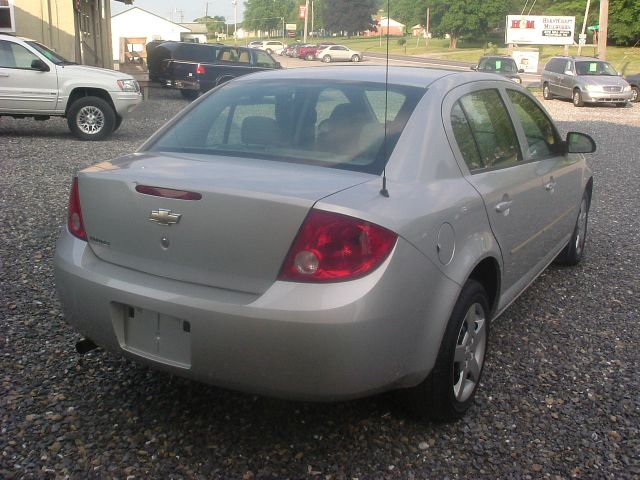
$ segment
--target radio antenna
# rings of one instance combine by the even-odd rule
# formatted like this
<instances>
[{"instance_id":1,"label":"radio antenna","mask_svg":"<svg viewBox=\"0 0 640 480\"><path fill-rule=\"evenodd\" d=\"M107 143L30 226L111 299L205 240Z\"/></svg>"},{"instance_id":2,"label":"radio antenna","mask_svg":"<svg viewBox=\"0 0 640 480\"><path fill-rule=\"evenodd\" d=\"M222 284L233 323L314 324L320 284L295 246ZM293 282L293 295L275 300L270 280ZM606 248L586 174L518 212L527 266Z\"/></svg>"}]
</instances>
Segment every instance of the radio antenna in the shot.
<instances>
[{"instance_id":1,"label":"radio antenna","mask_svg":"<svg viewBox=\"0 0 640 480\"><path fill-rule=\"evenodd\" d=\"M386 44L386 56L385 79L385 98L384 121L384 132L383 155L383 160L385 163L383 168L382 187L379 193L384 197L389 198L389 193L386 187L386 172L387 152L387 137L388 133L387 129L388 117L388 89L389 67L389 46L390 4L390 0L387 0L387 21ZM380 28L383 28L382 24Z\"/></svg>"}]
</instances>

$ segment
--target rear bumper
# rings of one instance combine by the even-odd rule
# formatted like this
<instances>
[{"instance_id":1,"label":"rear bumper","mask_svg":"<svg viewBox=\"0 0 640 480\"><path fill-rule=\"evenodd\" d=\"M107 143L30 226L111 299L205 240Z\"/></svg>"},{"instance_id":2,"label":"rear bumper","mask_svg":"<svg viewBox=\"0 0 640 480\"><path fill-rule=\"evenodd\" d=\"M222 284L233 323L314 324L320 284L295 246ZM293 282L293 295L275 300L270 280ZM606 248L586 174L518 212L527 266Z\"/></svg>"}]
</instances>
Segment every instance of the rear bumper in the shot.
<instances>
[{"instance_id":1,"label":"rear bumper","mask_svg":"<svg viewBox=\"0 0 640 480\"><path fill-rule=\"evenodd\" d=\"M56 283L67 321L98 345L154 367L203 382L249 392L287 398L315 400L334 400L359 397L391 388L414 385L420 382L433 367L444 329L460 287L445 277L423 256L401 239L389 259L372 274L351 282L323 285L276 282L261 296L185 283L150 275L104 262L95 256L88 244L71 236L65 228L58 243L55 259ZM179 361L131 345L131 313L136 309L158 313L161 318L178 319L178 332L159 341L178 343Z\"/></svg>"},{"instance_id":2,"label":"rear bumper","mask_svg":"<svg viewBox=\"0 0 640 480\"><path fill-rule=\"evenodd\" d=\"M200 82L196 80L166 80L164 84L168 87L183 90L191 90L196 91L200 90Z\"/></svg>"}]
</instances>

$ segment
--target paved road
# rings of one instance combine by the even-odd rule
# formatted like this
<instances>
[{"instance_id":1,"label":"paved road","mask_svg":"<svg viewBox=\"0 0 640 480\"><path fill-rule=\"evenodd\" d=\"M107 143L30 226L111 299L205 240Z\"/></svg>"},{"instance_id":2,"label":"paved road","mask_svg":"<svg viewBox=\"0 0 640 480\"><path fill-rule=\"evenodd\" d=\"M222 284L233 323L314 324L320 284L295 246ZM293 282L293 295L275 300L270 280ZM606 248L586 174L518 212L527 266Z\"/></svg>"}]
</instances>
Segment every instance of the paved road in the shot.
<instances>
[{"instance_id":1,"label":"paved road","mask_svg":"<svg viewBox=\"0 0 640 480\"><path fill-rule=\"evenodd\" d=\"M0 478L143 479L291 479L332 480L480 478L611 479L640 478L640 352L638 345L640 278L640 171L639 167L640 107L574 108L570 102L554 101L545 103L564 131L581 130L593 135L600 150L589 159L595 173L595 188L585 260L578 268L549 268L493 325L485 372L476 404L465 419L453 425L420 424L402 414L391 395L335 404L316 404L280 401L222 390L153 371L99 350L78 358L72 347L79 336L64 322L54 288L52 259L59 226L64 223L70 179L75 170L131 152L164 122L188 104L175 92L158 89L109 141L85 144L72 138L64 121L0 120Z\"/></svg>"},{"instance_id":2,"label":"paved road","mask_svg":"<svg viewBox=\"0 0 640 480\"><path fill-rule=\"evenodd\" d=\"M415 66L429 68L440 68L464 71L469 70L474 63L431 58L427 57L396 55L389 55L389 64L394 65ZM286 68L296 68L323 65L328 65L318 61L308 61L300 59L278 56L274 57ZM382 65L386 64L386 55L381 53L363 52L364 59L363 63L370 64ZM540 82L540 74L521 74L524 86L538 86Z\"/></svg>"}]
</instances>

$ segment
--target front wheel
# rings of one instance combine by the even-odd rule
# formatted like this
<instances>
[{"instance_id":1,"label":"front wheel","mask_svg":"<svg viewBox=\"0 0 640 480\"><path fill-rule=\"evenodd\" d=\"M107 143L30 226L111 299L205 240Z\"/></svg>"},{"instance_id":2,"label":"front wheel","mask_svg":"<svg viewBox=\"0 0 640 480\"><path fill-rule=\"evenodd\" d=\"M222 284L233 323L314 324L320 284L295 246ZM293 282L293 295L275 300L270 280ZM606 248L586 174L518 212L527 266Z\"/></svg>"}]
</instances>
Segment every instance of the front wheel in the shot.
<instances>
[{"instance_id":1,"label":"front wheel","mask_svg":"<svg viewBox=\"0 0 640 480\"><path fill-rule=\"evenodd\" d=\"M102 140L112 133L114 129L116 121L116 113L111 105L100 97L88 96L79 98L72 103L67 113L67 120L68 126L73 134L81 140L88 141L97 141Z\"/></svg>"},{"instance_id":2,"label":"front wheel","mask_svg":"<svg viewBox=\"0 0 640 480\"><path fill-rule=\"evenodd\" d=\"M310 53L306 55L306 60L308 61L312 61L314 58L314 56Z\"/></svg>"},{"instance_id":3,"label":"front wheel","mask_svg":"<svg viewBox=\"0 0 640 480\"><path fill-rule=\"evenodd\" d=\"M635 86L632 86L632 93L631 102L633 102L635 103L640 101L640 91L639 87Z\"/></svg>"},{"instance_id":4,"label":"front wheel","mask_svg":"<svg viewBox=\"0 0 640 480\"><path fill-rule=\"evenodd\" d=\"M322 60L326 63L330 63L331 61L331 56L329 55L325 55Z\"/></svg>"},{"instance_id":5,"label":"front wheel","mask_svg":"<svg viewBox=\"0 0 640 480\"><path fill-rule=\"evenodd\" d=\"M546 100L548 100L552 99L552 95L551 95L548 83L544 83L543 86L542 92L543 94L543 98Z\"/></svg>"},{"instance_id":6,"label":"front wheel","mask_svg":"<svg viewBox=\"0 0 640 480\"><path fill-rule=\"evenodd\" d=\"M423 382L405 392L409 410L419 417L441 422L450 422L460 419L471 407L482 374L487 348L490 318L490 310L488 296L485 289L477 280L469 279L463 287L450 317L433 370Z\"/></svg>"},{"instance_id":7,"label":"front wheel","mask_svg":"<svg viewBox=\"0 0 640 480\"><path fill-rule=\"evenodd\" d=\"M573 101L573 105L576 107L583 107L584 103L580 90L576 89L577 90L574 90L572 99Z\"/></svg>"},{"instance_id":8,"label":"front wheel","mask_svg":"<svg viewBox=\"0 0 640 480\"><path fill-rule=\"evenodd\" d=\"M351 57L351 62L356 62L354 63L360 62L361 59L359 55L355 54Z\"/></svg>"},{"instance_id":9,"label":"front wheel","mask_svg":"<svg viewBox=\"0 0 640 480\"><path fill-rule=\"evenodd\" d=\"M576 224L571 238L569 242L555 260L557 264L568 266L574 266L581 262L584 255L584 249L586 240L588 221L588 216L590 205L590 198L588 192L585 192L582 198Z\"/></svg>"}]
</instances>

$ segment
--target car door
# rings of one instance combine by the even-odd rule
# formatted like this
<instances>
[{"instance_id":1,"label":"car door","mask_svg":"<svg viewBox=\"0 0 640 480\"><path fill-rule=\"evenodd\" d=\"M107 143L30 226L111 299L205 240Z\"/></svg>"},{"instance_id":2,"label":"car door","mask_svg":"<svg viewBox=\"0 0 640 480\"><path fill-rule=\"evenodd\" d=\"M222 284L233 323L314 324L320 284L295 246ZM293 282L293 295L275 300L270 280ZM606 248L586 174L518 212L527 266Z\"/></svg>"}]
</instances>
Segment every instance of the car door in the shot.
<instances>
[{"instance_id":1,"label":"car door","mask_svg":"<svg viewBox=\"0 0 640 480\"><path fill-rule=\"evenodd\" d=\"M582 193L582 173L579 167L578 156L567 154L564 144L553 123L546 113L532 97L518 90L507 88L507 93L513 109L513 116L519 120L515 124L522 129L522 133L526 139L526 146L523 153L525 162L535 162L538 166L538 171L542 178L544 190L544 197L539 207L546 212L548 217L544 226L547 249L551 252L562 248L573 230Z\"/></svg>"},{"instance_id":2,"label":"car door","mask_svg":"<svg viewBox=\"0 0 640 480\"><path fill-rule=\"evenodd\" d=\"M50 113L55 110L58 98L58 81L55 66L26 47L10 40L0 40L0 110L4 112ZM32 60L40 60L50 67L50 71L41 71L31 67Z\"/></svg>"},{"instance_id":3,"label":"car door","mask_svg":"<svg viewBox=\"0 0 640 480\"><path fill-rule=\"evenodd\" d=\"M573 89L575 82L575 76L576 74L573 60L567 59L563 66L562 71L560 75L560 83L559 88L561 96L567 98L572 98L573 94Z\"/></svg>"},{"instance_id":4,"label":"car door","mask_svg":"<svg viewBox=\"0 0 640 480\"><path fill-rule=\"evenodd\" d=\"M492 231L501 249L504 266L501 286L504 301L509 302L532 280L542 267L546 254L545 241L543 236L547 218L546 212L538 208L544 196L541 171L536 163L524 161L519 137L503 96L503 90L491 82L480 82L472 86L468 85L455 89L447 96L443 105L445 119L445 127L453 138L454 150L465 177L482 197Z\"/></svg>"}]
</instances>

